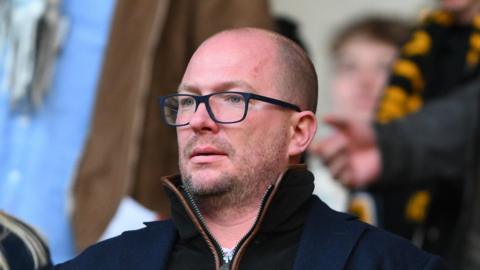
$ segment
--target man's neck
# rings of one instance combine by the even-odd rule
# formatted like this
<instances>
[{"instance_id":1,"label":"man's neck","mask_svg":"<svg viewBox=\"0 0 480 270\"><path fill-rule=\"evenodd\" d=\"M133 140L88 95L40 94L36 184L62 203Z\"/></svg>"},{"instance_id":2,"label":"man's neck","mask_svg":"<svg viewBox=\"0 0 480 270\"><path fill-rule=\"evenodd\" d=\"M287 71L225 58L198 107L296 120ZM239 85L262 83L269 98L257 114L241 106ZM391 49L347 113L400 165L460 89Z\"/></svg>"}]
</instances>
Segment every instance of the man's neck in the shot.
<instances>
[{"instance_id":1,"label":"man's neck","mask_svg":"<svg viewBox=\"0 0 480 270\"><path fill-rule=\"evenodd\" d=\"M225 248L234 248L253 226L256 220L259 211L258 207L245 207L241 209L225 209L220 212L216 211L214 215L209 215L208 212L204 214L204 218L209 231L220 245Z\"/></svg>"}]
</instances>

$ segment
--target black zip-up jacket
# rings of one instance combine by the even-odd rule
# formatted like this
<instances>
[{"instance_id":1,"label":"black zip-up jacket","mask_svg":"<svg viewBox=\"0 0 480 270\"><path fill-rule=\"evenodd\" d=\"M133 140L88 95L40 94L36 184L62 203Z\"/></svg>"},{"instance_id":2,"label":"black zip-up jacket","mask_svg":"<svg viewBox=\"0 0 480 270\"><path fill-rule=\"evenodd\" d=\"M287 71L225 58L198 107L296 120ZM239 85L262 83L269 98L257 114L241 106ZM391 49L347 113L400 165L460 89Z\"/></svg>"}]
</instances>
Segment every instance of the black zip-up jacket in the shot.
<instances>
[{"instance_id":1,"label":"black zip-up jacket","mask_svg":"<svg viewBox=\"0 0 480 270\"><path fill-rule=\"evenodd\" d=\"M260 204L256 222L249 232L244 236L235 249L234 255L231 262L223 262L221 248L205 226L203 219L190 194L184 190L179 177L169 178L166 182L167 190L172 206L172 217L179 232L179 238L176 242L167 269L251 269L292 269L294 262L298 244L308 211L308 203L314 187L312 174L304 169L292 170L287 171L281 181L267 190Z\"/></svg>"},{"instance_id":2,"label":"black zip-up jacket","mask_svg":"<svg viewBox=\"0 0 480 270\"><path fill-rule=\"evenodd\" d=\"M219 249L203 227L189 202L188 195L183 196L179 179L166 181L167 188L173 193L174 205L174 221L169 220L146 223L146 228L125 232L121 235L96 244L72 260L54 267L54 269L71 270L143 269L147 270L168 269L182 270L187 269L246 269L343 270L369 270L373 269L392 270L445 270L445 266L440 258L419 250L405 240L358 221L354 217L333 211L316 197L310 194L313 187L313 174L303 169L294 169L290 168L279 183L273 186L264 199L256 225L239 244L231 263L226 264L221 262Z\"/></svg>"}]
</instances>

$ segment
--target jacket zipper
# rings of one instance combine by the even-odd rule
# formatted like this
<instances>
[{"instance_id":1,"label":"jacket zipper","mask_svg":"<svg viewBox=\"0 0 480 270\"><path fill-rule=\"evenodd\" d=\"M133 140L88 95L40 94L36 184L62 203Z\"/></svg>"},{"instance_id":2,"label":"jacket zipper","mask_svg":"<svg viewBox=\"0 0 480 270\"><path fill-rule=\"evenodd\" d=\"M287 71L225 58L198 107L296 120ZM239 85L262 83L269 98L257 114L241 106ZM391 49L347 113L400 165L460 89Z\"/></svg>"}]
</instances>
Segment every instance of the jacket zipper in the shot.
<instances>
[{"instance_id":1,"label":"jacket zipper","mask_svg":"<svg viewBox=\"0 0 480 270\"><path fill-rule=\"evenodd\" d=\"M273 185L270 185L264 195L259 205L259 209L257 213L257 216L253 225L247 233L248 234L244 235L234 248L233 253L232 259L227 263L223 258L223 252L220 245L209 231L205 221L197 205L189 191L183 188L183 191L189 202L192 209L199 221L203 229L216 248L217 253L214 255L222 257L222 263L219 270L231 270L233 265L233 261L235 260L236 254L238 249L252 233L258 224L266 202L273 188Z\"/></svg>"},{"instance_id":2,"label":"jacket zipper","mask_svg":"<svg viewBox=\"0 0 480 270\"><path fill-rule=\"evenodd\" d=\"M193 211L197 217L203 229L216 248L217 253L213 255L220 257L222 257L222 262L223 262L220 266L220 270L233 270L234 265L236 270L238 263L234 264L235 261L239 261L240 259L236 260L237 252L239 248L243 246L247 239L253 238L253 232L258 225L262 219L261 218L265 208L266 203L271 194L273 189L273 185L270 185L267 189L260 202L259 207L255 221L253 225L250 229L240 240L233 249L233 255L231 260L227 263L223 258L223 253L222 249L220 245L210 232L208 228L200 210L195 202L192 195L187 190L183 189L184 192L190 203L190 207L192 207Z\"/></svg>"},{"instance_id":3,"label":"jacket zipper","mask_svg":"<svg viewBox=\"0 0 480 270\"><path fill-rule=\"evenodd\" d=\"M223 252L220 245L213 236L209 230L203 217L203 216L200 211L190 192L184 188L182 186L182 190L189 202L189 204L198 220L201 226L201 229L204 230L208 238L212 243L215 249L215 253L212 249L212 251L214 254L215 258L220 258L220 254L222 259L220 260L224 263L221 264L219 270L228 269L228 265L226 269L224 265L229 264L223 260ZM218 266L217 264L217 268L218 270Z\"/></svg>"},{"instance_id":4,"label":"jacket zipper","mask_svg":"<svg viewBox=\"0 0 480 270\"><path fill-rule=\"evenodd\" d=\"M264 211L267 200L270 196L272 192L273 188L273 185L270 185L264 195L259 205L259 209L257 213L257 216L253 225L247 233L240 240L235 247L233 251L233 255L231 261L230 260L231 266L233 268L228 268L231 270L237 269L241 257L237 257L238 251L242 249L246 240L250 238L250 239L253 238L254 234L253 232L258 225L262 219L262 215Z\"/></svg>"}]
</instances>

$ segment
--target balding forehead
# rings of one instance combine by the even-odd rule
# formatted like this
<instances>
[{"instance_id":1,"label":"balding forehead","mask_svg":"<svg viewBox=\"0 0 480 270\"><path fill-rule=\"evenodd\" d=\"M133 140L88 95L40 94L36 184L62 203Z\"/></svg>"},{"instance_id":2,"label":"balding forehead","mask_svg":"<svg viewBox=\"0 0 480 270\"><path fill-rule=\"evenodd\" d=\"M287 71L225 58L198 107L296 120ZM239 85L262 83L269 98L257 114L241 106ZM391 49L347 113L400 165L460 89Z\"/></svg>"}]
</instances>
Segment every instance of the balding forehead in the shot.
<instances>
[{"instance_id":1,"label":"balding forehead","mask_svg":"<svg viewBox=\"0 0 480 270\"><path fill-rule=\"evenodd\" d=\"M261 72L262 68L266 68L270 64L275 67L278 56L278 46L270 39L266 38L264 34L258 33L253 33L238 31L233 32L223 32L208 39L199 47L192 57L189 66L193 63L195 64L208 65L217 60L223 57L224 62L229 62L232 64L244 65L251 68L257 72Z\"/></svg>"},{"instance_id":2,"label":"balding forehead","mask_svg":"<svg viewBox=\"0 0 480 270\"><path fill-rule=\"evenodd\" d=\"M261 70L261 67L271 63L276 68L278 61L282 61L281 57L279 57L281 51L278 40L278 34L266 30L253 28L240 28L238 29L227 30L216 34L205 41L197 50L192 59L197 55L215 53L213 54L224 53L227 55L234 54L241 52L245 58L256 59L256 65L255 70Z\"/></svg>"}]
</instances>

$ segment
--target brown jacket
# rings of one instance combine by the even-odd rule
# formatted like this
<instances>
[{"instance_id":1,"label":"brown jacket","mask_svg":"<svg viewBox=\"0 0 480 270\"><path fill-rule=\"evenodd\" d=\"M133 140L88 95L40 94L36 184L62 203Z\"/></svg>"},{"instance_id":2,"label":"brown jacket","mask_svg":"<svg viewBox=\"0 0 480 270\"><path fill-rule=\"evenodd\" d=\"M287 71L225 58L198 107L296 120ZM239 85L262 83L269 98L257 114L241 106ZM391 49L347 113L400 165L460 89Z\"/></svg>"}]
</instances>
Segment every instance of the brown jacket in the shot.
<instances>
[{"instance_id":1,"label":"brown jacket","mask_svg":"<svg viewBox=\"0 0 480 270\"><path fill-rule=\"evenodd\" d=\"M164 216L168 215L169 207L160 184L161 176L177 172L177 150L175 130L163 126L160 120L156 96L174 92L181 78L189 58L199 44L207 37L221 30L234 27L251 26L271 29L273 25L266 0L256 1L230 0L178 0L174 1L162 0L118 0L112 23L110 36L100 80L98 86L96 104L89 137L73 185L73 226L77 250L81 250L97 241L113 216L121 199L127 195L132 195L144 205L158 212Z\"/></svg>"}]
</instances>

